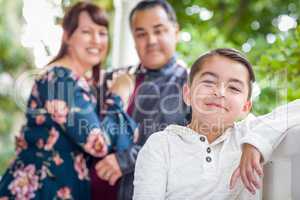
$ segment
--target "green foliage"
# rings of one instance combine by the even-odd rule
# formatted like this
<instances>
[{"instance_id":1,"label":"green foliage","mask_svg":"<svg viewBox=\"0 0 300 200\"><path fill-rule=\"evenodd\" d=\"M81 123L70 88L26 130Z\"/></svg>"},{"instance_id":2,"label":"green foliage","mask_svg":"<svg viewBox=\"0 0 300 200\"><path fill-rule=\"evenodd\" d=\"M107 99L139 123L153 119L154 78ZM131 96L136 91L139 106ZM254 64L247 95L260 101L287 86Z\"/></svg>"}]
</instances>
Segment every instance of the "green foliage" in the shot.
<instances>
[{"instance_id":1,"label":"green foliage","mask_svg":"<svg viewBox=\"0 0 300 200\"><path fill-rule=\"evenodd\" d=\"M113 0L94 0L90 1L100 6L106 10L108 12L114 11L113 10ZM62 6L65 7L70 4L73 4L81 0L67 0L69 1L63 0L62 2Z\"/></svg>"},{"instance_id":2,"label":"green foliage","mask_svg":"<svg viewBox=\"0 0 300 200\"><path fill-rule=\"evenodd\" d=\"M297 29L286 34L277 36L276 42L268 48L259 50L261 55L256 63L257 74L258 80L263 80L260 85L264 89L259 99L256 103L257 107L255 109L257 113L264 113L264 111L269 111L273 107L283 103L289 101L300 98L300 39L300 26L298 26Z\"/></svg>"},{"instance_id":3,"label":"green foliage","mask_svg":"<svg viewBox=\"0 0 300 200\"><path fill-rule=\"evenodd\" d=\"M20 34L21 32L20 25L22 21L21 15L22 1L2 1L0 5L1 6L0 13L1 16L0 21L0 72L4 71L12 73L21 67L24 69L28 68L30 65L30 58L27 49L23 48L20 44Z\"/></svg>"},{"instance_id":4,"label":"green foliage","mask_svg":"<svg viewBox=\"0 0 300 200\"><path fill-rule=\"evenodd\" d=\"M17 109L15 104L10 98L6 97L1 97L0 95L0 114L1 112L0 119L0 136L2 136L6 135L11 131L11 127L13 124L13 119L11 115L11 112Z\"/></svg>"},{"instance_id":5,"label":"green foliage","mask_svg":"<svg viewBox=\"0 0 300 200\"><path fill-rule=\"evenodd\" d=\"M1 146L0 151L0 176L2 175L6 168L13 159L14 154L15 155L14 151L14 147L13 143L12 138L6 136L0 135L0 148Z\"/></svg>"},{"instance_id":6,"label":"green foliage","mask_svg":"<svg viewBox=\"0 0 300 200\"><path fill-rule=\"evenodd\" d=\"M190 67L192 64L196 59L200 55L205 52L211 49L219 47L235 47L235 45L231 42L226 40L222 34L221 35L219 31L217 28L213 27L209 29L205 30L200 34L199 33L198 29L194 29L193 25L189 24L181 29L182 32L187 32L191 34L191 36L192 40L188 42L180 42L177 47L180 58L184 60Z\"/></svg>"},{"instance_id":7,"label":"green foliage","mask_svg":"<svg viewBox=\"0 0 300 200\"><path fill-rule=\"evenodd\" d=\"M30 68L32 60L28 51L28 50L21 46L20 39L21 27L22 19L21 14L22 2L21 0L13 1L7 1L1 0L0 3L0 47L0 75L4 72L9 73L13 77L16 73L16 72ZM14 124L14 116L17 114L18 110L14 100L8 95L0 94L0 175L6 167L8 162L12 157L13 148L11 136L12 128Z\"/></svg>"},{"instance_id":8,"label":"green foliage","mask_svg":"<svg viewBox=\"0 0 300 200\"><path fill-rule=\"evenodd\" d=\"M222 1L218 0L203 1L195 0L184 0L180 1L174 0L168 0L172 5L175 8L180 26L183 28L191 24L195 30L196 29L200 35L207 30L213 28L218 29L220 34L228 41L235 43L236 45L240 45L247 41L250 38L256 38L260 36L266 36L264 34L276 32L277 28L272 25L273 20L282 14L291 14L295 16L299 16L300 5L300 1L294 0L251 0L226 0ZM200 8L205 8L213 12L213 15L211 19L206 21L200 19L197 12L189 16L186 12L193 7L195 11ZM256 21L260 26L256 29L252 29L252 23Z\"/></svg>"},{"instance_id":9,"label":"green foliage","mask_svg":"<svg viewBox=\"0 0 300 200\"><path fill-rule=\"evenodd\" d=\"M258 82L262 90L260 97L254 102L254 113L261 114L268 112L275 107L285 102L300 98L300 80L299 76L300 70L299 64L300 54L299 28L293 29L286 33L280 32L276 26L276 19L284 13L299 19L300 1L292 0L288 0L284 1L280 0L256 0L252 1L246 0L227 0L223 1L215 0L206 1L192 0L182 0L184 1L169 0L176 12L181 31L190 33L192 39L188 42L180 42L177 49L181 58L190 66L199 55L214 48L223 47L232 47L241 50L243 44L247 42L251 44L252 50L246 54L255 69ZM198 12L202 9L207 9L213 13L212 18L207 20L201 20ZM266 36L270 33L276 35L276 42L272 44L267 43Z\"/></svg>"}]
</instances>

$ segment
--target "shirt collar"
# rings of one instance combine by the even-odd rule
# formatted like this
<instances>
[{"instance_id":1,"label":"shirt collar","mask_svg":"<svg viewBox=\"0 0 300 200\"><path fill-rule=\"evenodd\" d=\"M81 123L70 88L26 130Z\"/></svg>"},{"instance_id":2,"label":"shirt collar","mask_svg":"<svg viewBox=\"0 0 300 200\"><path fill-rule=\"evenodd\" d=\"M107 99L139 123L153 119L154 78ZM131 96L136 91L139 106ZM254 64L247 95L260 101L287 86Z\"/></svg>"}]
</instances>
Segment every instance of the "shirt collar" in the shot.
<instances>
[{"instance_id":1,"label":"shirt collar","mask_svg":"<svg viewBox=\"0 0 300 200\"><path fill-rule=\"evenodd\" d=\"M180 136L184 141L191 143L198 143L200 137L204 137L207 142L207 138L204 134L200 134L189 128L184 126L174 125L169 125L165 130ZM232 136L233 132L236 131L236 124L234 124L233 127L231 127L227 128L225 132L214 141L209 145L211 146L215 146L223 142L227 139Z\"/></svg>"},{"instance_id":2,"label":"shirt collar","mask_svg":"<svg viewBox=\"0 0 300 200\"><path fill-rule=\"evenodd\" d=\"M154 70L148 69L142 65L140 63L140 65L137 70L137 73L144 74L145 74L151 77L163 76L167 76L173 73L176 66L176 61L177 59L175 55L161 68L156 70Z\"/></svg>"},{"instance_id":3,"label":"shirt collar","mask_svg":"<svg viewBox=\"0 0 300 200\"><path fill-rule=\"evenodd\" d=\"M227 128L223 134L219 136L216 140L211 143L210 146L215 146L223 142L234 134L233 132L235 131L235 127L234 126L232 127Z\"/></svg>"},{"instance_id":4,"label":"shirt collar","mask_svg":"<svg viewBox=\"0 0 300 200\"><path fill-rule=\"evenodd\" d=\"M167 126L165 130L166 131L179 136L181 139L188 143L197 143L199 140L200 135L193 130L185 126L178 125L172 124L168 126Z\"/></svg>"}]
</instances>

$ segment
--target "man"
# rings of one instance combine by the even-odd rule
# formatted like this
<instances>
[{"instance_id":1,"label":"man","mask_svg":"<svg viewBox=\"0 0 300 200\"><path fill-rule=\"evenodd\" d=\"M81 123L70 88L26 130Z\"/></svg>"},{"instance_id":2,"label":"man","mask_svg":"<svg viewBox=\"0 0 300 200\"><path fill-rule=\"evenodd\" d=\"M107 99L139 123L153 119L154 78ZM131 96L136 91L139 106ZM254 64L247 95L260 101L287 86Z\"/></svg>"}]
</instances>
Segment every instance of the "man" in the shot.
<instances>
[{"instance_id":1,"label":"man","mask_svg":"<svg viewBox=\"0 0 300 200\"><path fill-rule=\"evenodd\" d=\"M168 2L160 0L140 1L131 12L130 17L130 24L138 54L140 61L140 65L135 69L131 67L128 71L134 70L135 77L135 88L131 99L127 111L139 125L139 137L137 143L124 151L108 155L96 165L97 174L101 179L106 180L113 186L120 178L118 196L118 200L131 200L133 195L133 177L135 164L137 155L140 149L150 135L155 132L163 129L169 124L179 124L183 125L187 123L188 110L183 102L181 91L183 85L187 79L187 70L179 64L175 55L176 45L179 33L179 29L174 11Z\"/></svg>"}]
</instances>

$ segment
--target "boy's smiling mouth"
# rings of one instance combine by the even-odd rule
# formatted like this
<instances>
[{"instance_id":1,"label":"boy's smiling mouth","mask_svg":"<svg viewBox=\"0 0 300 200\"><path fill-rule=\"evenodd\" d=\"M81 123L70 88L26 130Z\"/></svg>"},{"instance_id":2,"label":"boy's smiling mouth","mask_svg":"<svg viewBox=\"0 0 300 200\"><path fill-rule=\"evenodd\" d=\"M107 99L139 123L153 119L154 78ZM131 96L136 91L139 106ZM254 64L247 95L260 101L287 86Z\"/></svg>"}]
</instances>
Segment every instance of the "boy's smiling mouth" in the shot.
<instances>
[{"instance_id":1,"label":"boy's smiling mouth","mask_svg":"<svg viewBox=\"0 0 300 200\"><path fill-rule=\"evenodd\" d=\"M228 109L222 105L217 103L209 102L211 103L205 103L205 105L209 107L213 107L225 110L226 111L228 111Z\"/></svg>"}]
</instances>

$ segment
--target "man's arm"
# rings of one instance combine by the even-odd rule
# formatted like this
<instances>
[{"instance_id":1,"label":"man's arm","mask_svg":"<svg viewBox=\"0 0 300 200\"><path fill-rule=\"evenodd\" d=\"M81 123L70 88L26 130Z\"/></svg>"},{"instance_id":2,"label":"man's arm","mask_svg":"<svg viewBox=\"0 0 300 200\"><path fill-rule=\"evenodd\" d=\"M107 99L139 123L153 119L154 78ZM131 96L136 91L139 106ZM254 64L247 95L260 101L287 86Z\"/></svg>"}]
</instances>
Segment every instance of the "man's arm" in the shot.
<instances>
[{"instance_id":1,"label":"man's arm","mask_svg":"<svg viewBox=\"0 0 300 200\"><path fill-rule=\"evenodd\" d=\"M142 146L135 144L129 148L123 151L119 151L115 153L117 160L123 175L125 175L134 172L135 164L137 157L138 153L140 150Z\"/></svg>"}]
</instances>

